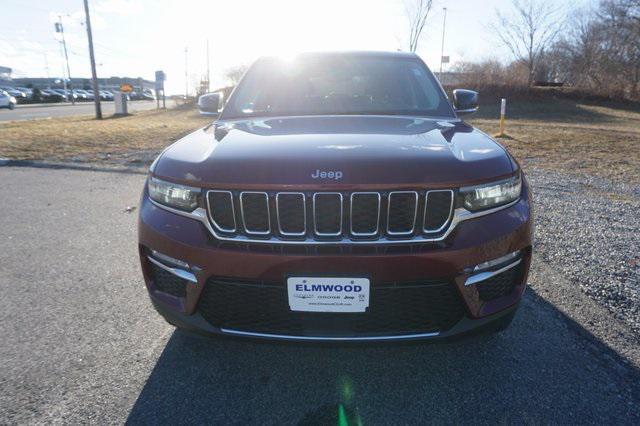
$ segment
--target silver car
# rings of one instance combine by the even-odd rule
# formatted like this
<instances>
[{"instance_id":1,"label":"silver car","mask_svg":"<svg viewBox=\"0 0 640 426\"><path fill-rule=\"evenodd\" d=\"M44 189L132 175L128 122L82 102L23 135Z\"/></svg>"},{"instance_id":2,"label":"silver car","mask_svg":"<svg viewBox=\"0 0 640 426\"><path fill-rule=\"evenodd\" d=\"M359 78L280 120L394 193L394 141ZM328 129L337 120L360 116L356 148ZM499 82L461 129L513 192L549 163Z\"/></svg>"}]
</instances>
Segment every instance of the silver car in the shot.
<instances>
[{"instance_id":1,"label":"silver car","mask_svg":"<svg viewBox=\"0 0 640 426\"><path fill-rule=\"evenodd\" d=\"M15 108L15 106L17 103L16 98L10 95L6 91L2 90L0 90L0 108L7 108L11 110Z\"/></svg>"}]
</instances>

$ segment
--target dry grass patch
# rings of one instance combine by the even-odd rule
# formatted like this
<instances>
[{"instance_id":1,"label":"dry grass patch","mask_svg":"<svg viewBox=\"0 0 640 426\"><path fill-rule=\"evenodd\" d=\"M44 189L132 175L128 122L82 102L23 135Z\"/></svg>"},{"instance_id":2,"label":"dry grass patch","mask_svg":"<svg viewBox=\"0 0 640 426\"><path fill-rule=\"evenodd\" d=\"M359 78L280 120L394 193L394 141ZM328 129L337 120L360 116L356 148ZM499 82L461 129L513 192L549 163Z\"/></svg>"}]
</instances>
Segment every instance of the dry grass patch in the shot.
<instances>
[{"instance_id":1,"label":"dry grass patch","mask_svg":"<svg viewBox=\"0 0 640 426\"><path fill-rule=\"evenodd\" d=\"M578 173L583 172L625 183L640 184L640 109L624 105L589 105L563 99L543 102L524 102L508 104L507 134L512 138L501 141L526 168L532 166ZM76 117L47 120L0 123L0 158L58 161L80 161L106 163L129 162L148 163L157 152L184 135L210 122L211 118L200 116L195 109L178 108L165 111L141 112L129 117L99 121L86 117ZM478 114L469 121L491 135L498 131L498 103L482 106Z\"/></svg>"},{"instance_id":2,"label":"dry grass patch","mask_svg":"<svg viewBox=\"0 0 640 426\"><path fill-rule=\"evenodd\" d=\"M511 137L500 140L525 167L534 165L540 168L552 169L576 173L587 173L624 183L640 184L640 111L603 106L582 105L558 101L558 102L533 105L520 105L515 107L514 115L518 118L507 120L506 133ZM498 131L498 119L488 119L485 115L469 121L491 135Z\"/></svg>"},{"instance_id":3,"label":"dry grass patch","mask_svg":"<svg viewBox=\"0 0 640 426\"><path fill-rule=\"evenodd\" d=\"M100 121L87 117L72 117L46 120L22 121L0 123L0 157L19 159L56 161L75 160L94 162L103 161L106 155L115 160L121 155L137 151L159 151L177 139L210 122L211 118L202 117L193 109L169 109L171 110L138 112L134 115L118 118L110 118Z\"/></svg>"}]
</instances>

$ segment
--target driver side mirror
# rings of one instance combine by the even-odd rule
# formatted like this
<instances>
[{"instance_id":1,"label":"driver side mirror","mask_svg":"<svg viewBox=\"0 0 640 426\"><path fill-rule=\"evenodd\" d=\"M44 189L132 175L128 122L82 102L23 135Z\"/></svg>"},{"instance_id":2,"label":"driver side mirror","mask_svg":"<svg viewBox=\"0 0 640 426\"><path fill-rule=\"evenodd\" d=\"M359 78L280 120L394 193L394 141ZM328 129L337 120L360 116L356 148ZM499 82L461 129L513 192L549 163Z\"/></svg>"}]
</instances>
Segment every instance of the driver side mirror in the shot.
<instances>
[{"instance_id":1,"label":"driver side mirror","mask_svg":"<svg viewBox=\"0 0 640 426\"><path fill-rule=\"evenodd\" d=\"M200 96L198 100L198 108L201 114L206 115L218 115L220 106L220 93L209 93Z\"/></svg>"},{"instance_id":2,"label":"driver side mirror","mask_svg":"<svg viewBox=\"0 0 640 426\"><path fill-rule=\"evenodd\" d=\"M478 102L478 92L470 90L462 89L457 89L453 91L453 104L455 111L457 115L466 115L475 113L479 109Z\"/></svg>"}]
</instances>

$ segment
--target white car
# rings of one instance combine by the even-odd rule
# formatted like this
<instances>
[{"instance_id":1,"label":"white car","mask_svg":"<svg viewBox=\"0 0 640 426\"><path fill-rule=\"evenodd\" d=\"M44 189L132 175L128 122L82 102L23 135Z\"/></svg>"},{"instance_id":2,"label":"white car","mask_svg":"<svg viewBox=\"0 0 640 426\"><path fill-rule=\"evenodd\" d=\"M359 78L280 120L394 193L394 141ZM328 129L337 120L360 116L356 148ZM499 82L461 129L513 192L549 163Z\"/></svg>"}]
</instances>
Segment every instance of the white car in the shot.
<instances>
[{"instance_id":1,"label":"white car","mask_svg":"<svg viewBox=\"0 0 640 426\"><path fill-rule=\"evenodd\" d=\"M0 108L7 108L11 110L14 109L17 102L15 98L7 93L6 91L2 90L0 90Z\"/></svg>"}]
</instances>

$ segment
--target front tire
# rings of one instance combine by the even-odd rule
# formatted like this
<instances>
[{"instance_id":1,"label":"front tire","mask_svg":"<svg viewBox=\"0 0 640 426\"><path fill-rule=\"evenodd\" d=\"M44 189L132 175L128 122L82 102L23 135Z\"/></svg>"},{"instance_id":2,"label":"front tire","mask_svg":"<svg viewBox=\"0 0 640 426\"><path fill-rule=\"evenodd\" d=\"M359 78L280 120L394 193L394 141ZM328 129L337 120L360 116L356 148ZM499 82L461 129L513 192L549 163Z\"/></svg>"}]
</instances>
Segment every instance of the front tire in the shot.
<instances>
[{"instance_id":1,"label":"front tire","mask_svg":"<svg viewBox=\"0 0 640 426\"><path fill-rule=\"evenodd\" d=\"M13 110L15 108L15 104L11 103L9 103L8 108L9 110Z\"/></svg>"}]
</instances>

